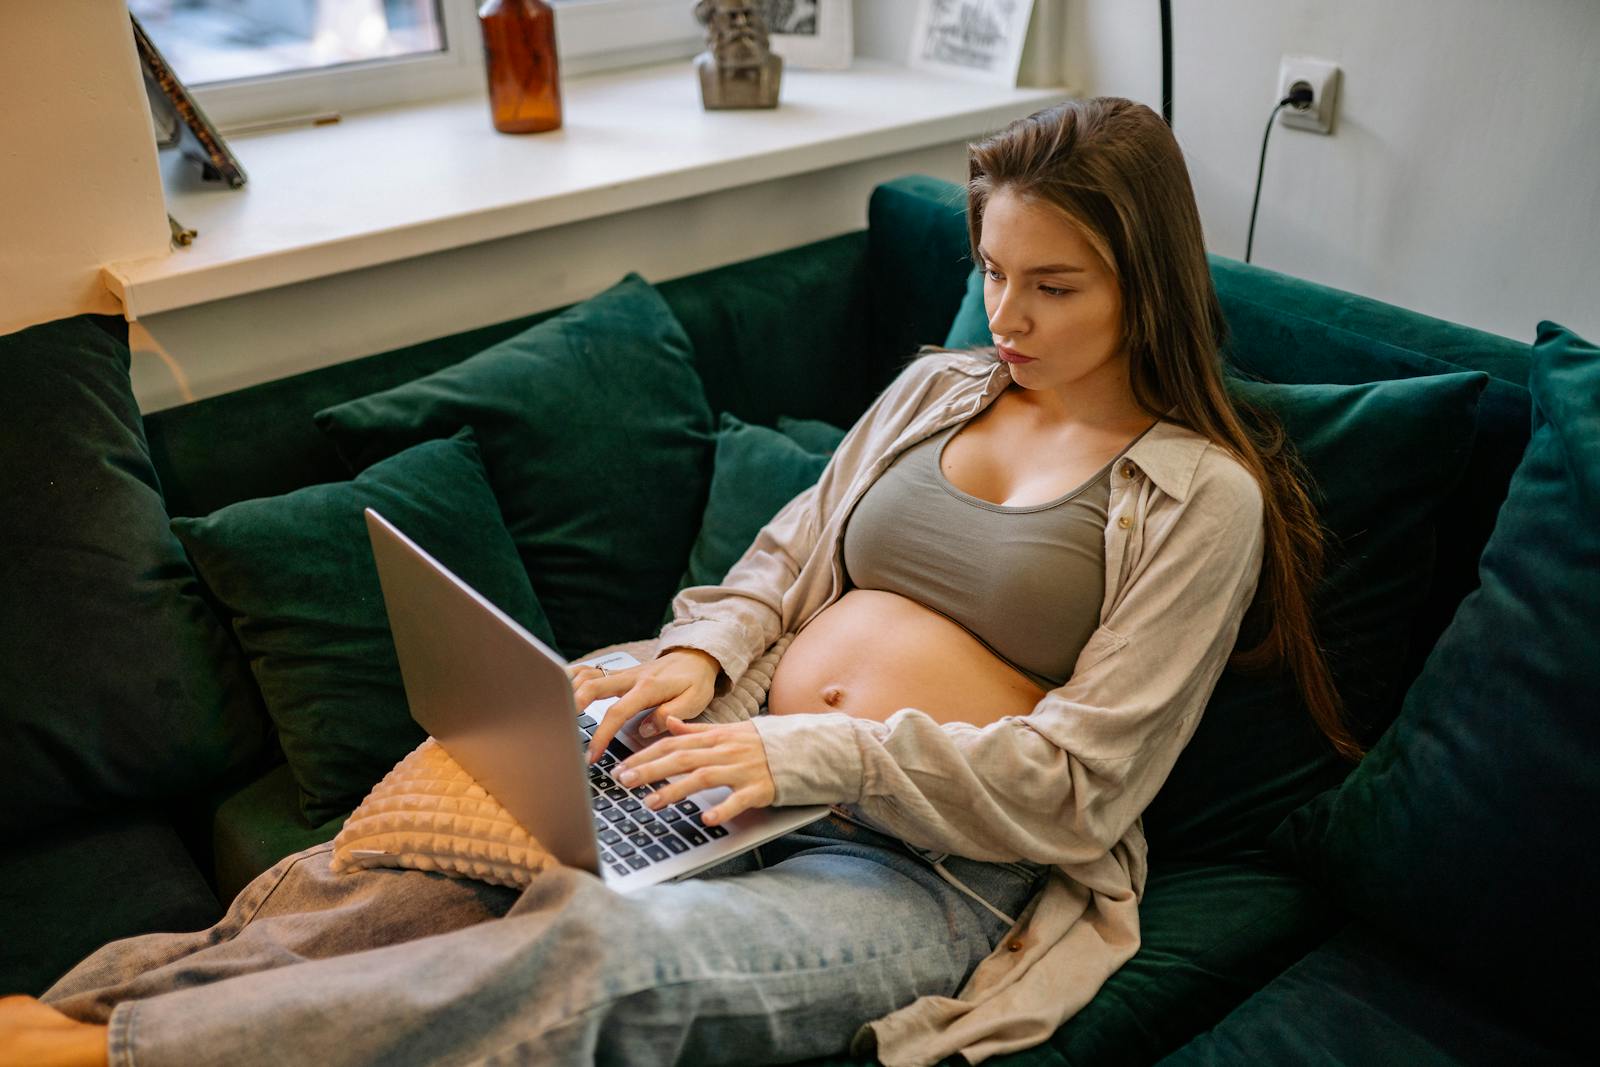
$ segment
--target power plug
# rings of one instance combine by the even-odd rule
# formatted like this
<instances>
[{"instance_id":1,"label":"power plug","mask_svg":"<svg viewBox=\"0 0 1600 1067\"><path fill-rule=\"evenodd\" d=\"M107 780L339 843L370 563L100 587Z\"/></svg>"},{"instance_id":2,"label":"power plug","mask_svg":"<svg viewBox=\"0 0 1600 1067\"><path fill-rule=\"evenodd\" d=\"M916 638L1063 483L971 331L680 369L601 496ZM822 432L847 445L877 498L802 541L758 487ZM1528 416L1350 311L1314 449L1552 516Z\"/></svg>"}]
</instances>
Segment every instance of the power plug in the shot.
<instances>
[{"instance_id":1,"label":"power plug","mask_svg":"<svg viewBox=\"0 0 1600 1067\"><path fill-rule=\"evenodd\" d=\"M1284 56L1281 62L1277 96L1273 102L1274 106L1297 89L1309 89L1311 99L1305 106L1291 105L1278 112L1279 123L1287 127L1326 134L1332 134L1340 77L1340 68L1330 61L1304 56Z\"/></svg>"}]
</instances>

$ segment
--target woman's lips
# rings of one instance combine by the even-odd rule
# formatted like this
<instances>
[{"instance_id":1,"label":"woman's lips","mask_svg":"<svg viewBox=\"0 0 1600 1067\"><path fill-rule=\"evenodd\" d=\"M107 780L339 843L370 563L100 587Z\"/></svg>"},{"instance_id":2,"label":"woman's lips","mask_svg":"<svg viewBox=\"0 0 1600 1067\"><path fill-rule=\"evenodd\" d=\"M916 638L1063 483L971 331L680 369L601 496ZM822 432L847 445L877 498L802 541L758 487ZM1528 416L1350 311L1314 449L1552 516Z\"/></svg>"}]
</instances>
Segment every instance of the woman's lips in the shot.
<instances>
[{"instance_id":1,"label":"woman's lips","mask_svg":"<svg viewBox=\"0 0 1600 1067\"><path fill-rule=\"evenodd\" d=\"M1034 362L1035 358L1024 356L1014 350L1001 346L997 346L997 352L1002 359L1009 363L1020 364Z\"/></svg>"}]
</instances>

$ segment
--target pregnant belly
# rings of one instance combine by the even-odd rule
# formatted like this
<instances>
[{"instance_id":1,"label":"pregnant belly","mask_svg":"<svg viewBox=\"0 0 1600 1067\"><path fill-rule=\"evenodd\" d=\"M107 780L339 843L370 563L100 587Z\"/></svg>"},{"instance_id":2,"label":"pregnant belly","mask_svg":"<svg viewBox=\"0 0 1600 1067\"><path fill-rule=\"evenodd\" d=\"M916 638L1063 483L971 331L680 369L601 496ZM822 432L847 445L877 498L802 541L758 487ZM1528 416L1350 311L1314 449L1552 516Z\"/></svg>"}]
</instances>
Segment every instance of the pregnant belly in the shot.
<instances>
[{"instance_id":1,"label":"pregnant belly","mask_svg":"<svg viewBox=\"0 0 1600 1067\"><path fill-rule=\"evenodd\" d=\"M779 661L768 696L770 714L840 712L881 721L904 707L915 707L940 722L964 722L982 726L1009 715L1026 715L1045 692L1000 658L957 623L911 599L881 590L851 589L802 628Z\"/></svg>"}]
</instances>

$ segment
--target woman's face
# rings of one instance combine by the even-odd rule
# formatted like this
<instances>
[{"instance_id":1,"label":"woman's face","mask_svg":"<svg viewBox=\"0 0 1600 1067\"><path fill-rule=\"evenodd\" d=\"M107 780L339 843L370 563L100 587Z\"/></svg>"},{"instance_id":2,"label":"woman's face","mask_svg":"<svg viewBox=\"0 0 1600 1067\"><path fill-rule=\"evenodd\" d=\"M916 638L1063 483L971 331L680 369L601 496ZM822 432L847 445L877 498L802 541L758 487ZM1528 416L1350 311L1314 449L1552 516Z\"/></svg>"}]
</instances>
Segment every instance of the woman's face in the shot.
<instances>
[{"instance_id":1,"label":"woman's face","mask_svg":"<svg viewBox=\"0 0 1600 1067\"><path fill-rule=\"evenodd\" d=\"M1121 294L1117 280L1077 226L1056 210L1027 202L1004 188L991 195L983 214L979 249L985 271L984 299L993 341L999 347L1033 360L1011 364L1012 379L1025 389L1050 391L1063 395L1128 391L1127 364L1121 341Z\"/></svg>"}]
</instances>

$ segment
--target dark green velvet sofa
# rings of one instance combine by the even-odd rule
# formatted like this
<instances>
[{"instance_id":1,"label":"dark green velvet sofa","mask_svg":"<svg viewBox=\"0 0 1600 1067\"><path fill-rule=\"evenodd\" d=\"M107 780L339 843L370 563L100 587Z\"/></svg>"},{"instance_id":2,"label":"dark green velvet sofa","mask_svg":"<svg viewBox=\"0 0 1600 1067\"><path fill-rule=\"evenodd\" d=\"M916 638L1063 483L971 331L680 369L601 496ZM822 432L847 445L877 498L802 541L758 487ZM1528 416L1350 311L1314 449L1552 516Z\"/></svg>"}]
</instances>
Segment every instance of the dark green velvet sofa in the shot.
<instances>
[{"instance_id":1,"label":"dark green velvet sofa","mask_svg":"<svg viewBox=\"0 0 1600 1067\"><path fill-rule=\"evenodd\" d=\"M1152 858L1140 954L1046 1044L1005 1059L1007 1063L1103 1065L1159 1062L1486 1063L1579 1061L1577 1037L1534 1003L1514 1003L1355 912L1326 881L1314 882L1270 839L1287 810L1339 786L1349 769L1304 730L1231 733L1206 721L1146 821ZM230 696L262 717L186 751L183 774L142 781L129 765L186 742L177 736L117 741L116 707L83 707L77 738L102 750L97 762L52 754L77 787L102 771L115 786L82 789L82 802L56 807L16 790L0 847L0 992L38 993L77 959L111 938L209 925L240 886L284 855L332 838L343 817L309 824L258 693ZM709 410L768 428L784 416L848 426L921 345L971 337L974 293L960 189L945 182L911 175L875 190L865 230L656 286L691 342ZM1383 735L1442 632L1478 581L1478 564L1530 435L1529 345L1217 257L1212 271L1232 332L1226 356L1234 372L1270 382L1353 384L1480 371L1486 374L1457 477L1441 488L1425 544L1413 546L1419 597L1361 730L1369 742ZM141 422L167 514L189 516L352 476L312 413L444 369L557 314L549 311L145 415ZM78 662L137 652L64 646L54 661L9 662L0 671L8 700L22 699L30 672L76 670ZM1275 745L1296 750L1293 782L1273 781ZM16 703L0 709L13 738L26 738ZM91 319L97 328L126 340L119 320ZM620 643L650 634L615 631L598 636ZM666 605L660 596L637 607L654 618ZM7 622L18 637L26 616L13 611ZM1290 721L1299 709L1275 708L1276 719ZM5 432L27 433L27 418Z\"/></svg>"}]
</instances>

